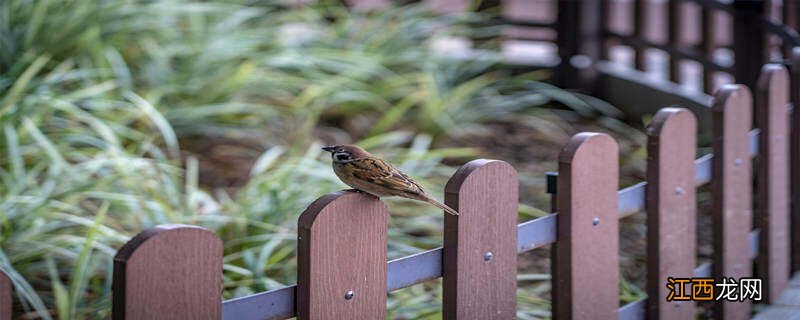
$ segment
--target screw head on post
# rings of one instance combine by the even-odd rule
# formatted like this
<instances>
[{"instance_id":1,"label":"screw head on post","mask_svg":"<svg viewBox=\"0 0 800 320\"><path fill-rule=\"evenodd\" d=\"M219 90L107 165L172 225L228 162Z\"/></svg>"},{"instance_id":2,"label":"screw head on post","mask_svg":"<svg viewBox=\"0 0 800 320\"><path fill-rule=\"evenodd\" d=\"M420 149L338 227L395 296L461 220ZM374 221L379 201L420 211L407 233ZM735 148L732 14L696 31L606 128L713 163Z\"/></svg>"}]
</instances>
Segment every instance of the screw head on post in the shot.
<instances>
[{"instance_id":1,"label":"screw head on post","mask_svg":"<svg viewBox=\"0 0 800 320\"><path fill-rule=\"evenodd\" d=\"M355 294L353 290L348 290L347 292L346 290L345 296L344 296L346 300L351 300L354 296Z\"/></svg>"}]
</instances>

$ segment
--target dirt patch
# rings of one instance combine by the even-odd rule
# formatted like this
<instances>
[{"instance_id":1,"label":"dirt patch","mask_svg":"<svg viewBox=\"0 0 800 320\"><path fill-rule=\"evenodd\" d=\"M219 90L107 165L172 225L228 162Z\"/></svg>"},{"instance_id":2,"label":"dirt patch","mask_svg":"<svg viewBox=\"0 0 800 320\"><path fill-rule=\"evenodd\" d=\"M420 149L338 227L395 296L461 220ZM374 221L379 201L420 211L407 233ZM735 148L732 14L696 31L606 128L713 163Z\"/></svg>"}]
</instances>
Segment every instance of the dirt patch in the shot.
<instances>
[{"instance_id":1,"label":"dirt patch","mask_svg":"<svg viewBox=\"0 0 800 320\"><path fill-rule=\"evenodd\" d=\"M197 158L199 165L199 181L200 187L206 190L223 189L234 192L248 182L252 166L264 149L259 140L254 138L237 138L195 135L181 138L179 142L181 147L183 161L189 157Z\"/></svg>"}]
</instances>

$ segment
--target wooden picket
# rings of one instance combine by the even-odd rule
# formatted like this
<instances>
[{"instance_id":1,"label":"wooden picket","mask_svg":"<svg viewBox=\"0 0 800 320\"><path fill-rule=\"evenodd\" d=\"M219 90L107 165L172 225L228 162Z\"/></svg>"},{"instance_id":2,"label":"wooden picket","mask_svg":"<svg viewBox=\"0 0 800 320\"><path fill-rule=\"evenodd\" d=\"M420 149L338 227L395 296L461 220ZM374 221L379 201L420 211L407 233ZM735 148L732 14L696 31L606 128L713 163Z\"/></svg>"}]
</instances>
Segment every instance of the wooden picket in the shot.
<instances>
[{"instance_id":1,"label":"wooden picket","mask_svg":"<svg viewBox=\"0 0 800 320\"><path fill-rule=\"evenodd\" d=\"M298 319L386 319L386 314L387 208L378 198L367 194L351 191L342 191L323 196L309 206L301 215L298 221L298 262L297 313Z\"/></svg>"},{"instance_id":2,"label":"wooden picket","mask_svg":"<svg viewBox=\"0 0 800 320\"><path fill-rule=\"evenodd\" d=\"M125 244L118 252L114 259L112 319L221 319L222 265L222 241L213 233L203 228L184 225L162 225L142 232Z\"/></svg>"},{"instance_id":3,"label":"wooden picket","mask_svg":"<svg viewBox=\"0 0 800 320\"><path fill-rule=\"evenodd\" d=\"M619 283L618 246L618 220L616 192L618 188L618 145L608 134L582 133L574 136L559 155L558 202L557 240L554 247L552 299L554 319L616 319L618 310Z\"/></svg>"},{"instance_id":4,"label":"wooden picket","mask_svg":"<svg viewBox=\"0 0 800 320\"><path fill-rule=\"evenodd\" d=\"M757 262L757 276L763 279L763 297L766 303L772 303L786 289L790 271L790 237L789 212L790 208L789 161L789 74L783 66L775 64L764 65L757 89L757 117L760 130L759 154L757 172L757 180L758 208L755 219L755 225L760 231L759 255Z\"/></svg>"},{"instance_id":5,"label":"wooden picket","mask_svg":"<svg viewBox=\"0 0 800 320\"><path fill-rule=\"evenodd\" d=\"M4 271L0 270L0 320L12 320L12 289L13 287L10 279Z\"/></svg>"},{"instance_id":6,"label":"wooden picket","mask_svg":"<svg viewBox=\"0 0 800 320\"><path fill-rule=\"evenodd\" d=\"M647 313L649 319L692 319L696 311L692 301L666 301L670 291L666 286L669 278L690 278L694 276L696 244L695 235L696 208L695 165L697 122L695 117L689 110L681 108L664 108L657 113L647 131L648 136L647 187L646 191L647 231L647 293L649 298Z\"/></svg>"},{"instance_id":7,"label":"wooden picket","mask_svg":"<svg viewBox=\"0 0 800 320\"><path fill-rule=\"evenodd\" d=\"M516 270L517 266L516 237L518 202L518 180L516 171L508 163L494 160L474 160L461 167L453 176L445 187L445 203L460 212L458 216L446 215L444 224L443 269L443 319L507 319L514 318L516 313Z\"/></svg>"},{"instance_id":8,"label":"wooden picket","mask_svg":"<svg viewBox=\"0 0 800 320\"><path fill-rule=\"evenodd\" d=\"M712 147L714 155L712 162L712 176L713 210L712 215L714 231L714 269L713 274L718 284L726 277L737 279L744 277L752 277L752 268L748 250L749 246L749 233L752 228L751 181L752 177L751 162L749 152L748 137L752 120L752 99L749 89L742 85L725 85L716 93L712 108L713 118L713 136ZM739 302L721 300L716 302L714 309L717 317L721 319L749 319L751 307L751 300Z\"/></svg>"}]
</instances>

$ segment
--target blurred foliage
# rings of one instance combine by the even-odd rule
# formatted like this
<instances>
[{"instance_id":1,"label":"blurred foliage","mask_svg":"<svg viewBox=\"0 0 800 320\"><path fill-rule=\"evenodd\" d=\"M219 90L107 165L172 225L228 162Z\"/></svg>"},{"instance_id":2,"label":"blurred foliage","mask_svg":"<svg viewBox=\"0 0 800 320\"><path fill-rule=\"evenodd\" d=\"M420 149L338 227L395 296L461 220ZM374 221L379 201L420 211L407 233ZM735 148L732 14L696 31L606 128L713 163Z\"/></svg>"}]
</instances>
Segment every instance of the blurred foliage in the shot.
<instances>
[{"instance_id":1,"label":"blurred foliage","mask_svg":"<svg viewBox=\"0 0 800 320\"><path fill-rule=\"evenodd\" d=\"M451 51L430 49L457 37L471 34L471 24L486 18L475 13L437 16L421 5L413 5L368 12L353 12L333 0L299 6L281 1L228 1L217 3L174 0L152 1L4 0L0 6L0 268L11 276L23 309L33 318L87 319L109 317L112 257L122 244L142 229L164 223L198 224L216 232L224 240L224 297L229 298L284 286L294 281L296 262L294 258L296 216L318 196L345 187L331 172L328 159L319 152L320 141L356 142L391 159L427 186L440 185L453 169L440 164L443 158L475 157L477 151L467 148L433 148L435 140L480 131L486 122L521 118L537 124L537 108L555 100L579 114L592 113L591 98L576 95L536 82L544 76L537 73L513 75L499 67L500 56L481 49L467 59L457 57ZM180 140L214 138L255 140L263 151L250 170L250 180L238 190L207 190L199 185L199 161L182 150ZM400 200L389 200L393 213L390 223L390 255L395 258L439 245L441 218L433 208ZM437 283L428 283L393 293L389 302L390 314L397 318L440 318ZM549 316L545 295L550 283L536 279L536 290L520 290L520 319ZM600 112L617 112L604 105Z\"/></svg>"}]
</instances>

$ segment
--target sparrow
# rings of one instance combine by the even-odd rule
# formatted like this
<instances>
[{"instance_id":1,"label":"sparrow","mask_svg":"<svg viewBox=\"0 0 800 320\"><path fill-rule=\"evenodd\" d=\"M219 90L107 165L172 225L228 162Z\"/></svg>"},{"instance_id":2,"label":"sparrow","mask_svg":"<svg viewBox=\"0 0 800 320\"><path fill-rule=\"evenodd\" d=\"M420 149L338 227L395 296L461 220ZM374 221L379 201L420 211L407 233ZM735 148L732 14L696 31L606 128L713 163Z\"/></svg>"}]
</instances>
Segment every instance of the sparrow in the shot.
<instances>
[{"instance_id":1,"label":"sparrow","mask_svg":"<svg viewBox=\"0 0 800 320\"><path fill-rule=\"evenodd\" d=\"M452 215L458 215L458 212L427 194L420 185L407 175L386 161L375 157L363 149L355 145L324 146L323 150L331 153L333 171L341 181L359 191L367 193L377 197L390 196L396 196L426 202L439 208Z\"/></svg>"}]
</instances>

